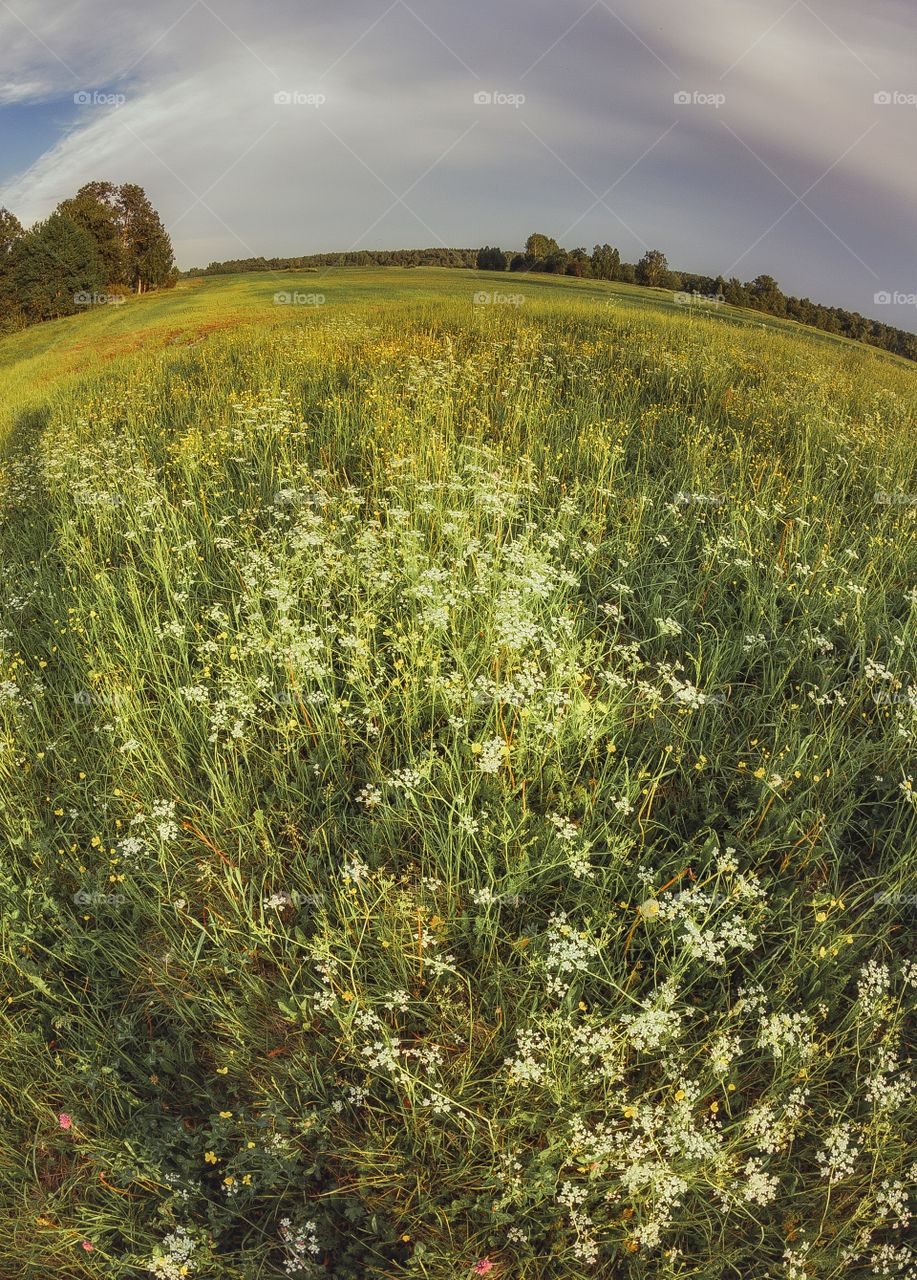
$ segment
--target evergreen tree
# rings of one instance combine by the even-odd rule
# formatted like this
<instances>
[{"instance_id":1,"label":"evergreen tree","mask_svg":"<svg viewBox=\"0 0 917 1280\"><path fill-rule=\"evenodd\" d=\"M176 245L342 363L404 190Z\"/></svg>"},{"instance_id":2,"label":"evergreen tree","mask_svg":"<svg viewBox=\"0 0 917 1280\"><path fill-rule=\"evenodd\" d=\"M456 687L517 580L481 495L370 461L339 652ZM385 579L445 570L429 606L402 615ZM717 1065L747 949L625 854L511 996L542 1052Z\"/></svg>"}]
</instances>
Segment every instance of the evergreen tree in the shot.
<instances>
[{"instance_id":1,"label":"evergreen tree","mask_svg":"<svg viewBox=\"0 0 917 1280\"><path fill-rule=\"evenodd\" d=\"M101 290L106 282L98 249L91 234L61 213L54 213L45 222L37 224L16 242L10 254L9 269L10 287L26 324L76 313L82 304L81 295L91 295Z\"/></svg>"},{"instance_id":2,"label":"evergreen tree","mask_svg":"<svg viewBox=\"0 0 917 1280\"><path fill-rule=\"evenodd\" d=\"M135 184L124 184L118 190L118 208L120 213L126 277L125 282L138 293L169 283L174 266L174 257L170 239L157 212L153 208L143 189Z\"/></svg>"}]
</instances>

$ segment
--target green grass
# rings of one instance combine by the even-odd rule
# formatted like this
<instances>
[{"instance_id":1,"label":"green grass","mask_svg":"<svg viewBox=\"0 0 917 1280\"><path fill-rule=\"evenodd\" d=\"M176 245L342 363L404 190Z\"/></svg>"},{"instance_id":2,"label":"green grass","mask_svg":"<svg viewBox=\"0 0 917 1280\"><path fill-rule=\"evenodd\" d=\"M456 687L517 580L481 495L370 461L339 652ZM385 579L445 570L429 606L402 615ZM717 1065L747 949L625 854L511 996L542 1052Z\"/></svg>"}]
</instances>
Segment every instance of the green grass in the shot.
<instances>
[{"instance_id":1,"label":"green grass","mask_svg":"<svg viewBox=\"0 0 917 1280\"><path fill-rule=\"evenodd\" d=\"M906 1192L915 1165L906 1019L913 1008L917 577L917 390L904 361L757 315L690 313L642 289L450 271L387 271L215 278L28 331L0 343L0 837L4 841L0 1087L0 1274L21 1277L404 1277L551 1280L908 1275ZM325 294L323 306L274 306L276 290ZM472 305L478 289L525 294L522 305Z\"/></svg>"}]
</instances>

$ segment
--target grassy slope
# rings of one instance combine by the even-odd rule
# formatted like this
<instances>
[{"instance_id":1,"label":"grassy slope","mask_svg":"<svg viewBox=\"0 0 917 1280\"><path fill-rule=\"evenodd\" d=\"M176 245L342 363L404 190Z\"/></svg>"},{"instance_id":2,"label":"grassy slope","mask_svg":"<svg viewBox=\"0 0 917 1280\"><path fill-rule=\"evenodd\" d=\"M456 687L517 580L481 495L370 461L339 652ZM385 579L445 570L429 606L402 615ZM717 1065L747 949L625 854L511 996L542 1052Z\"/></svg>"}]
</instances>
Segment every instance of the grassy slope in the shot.
<instances>
[{"instance_id":1,"label":"grassy slope","mask_svg":"<svg viewBox=\"0 0 917 1280\"><path fill-rule=\"evenodd\" d=\"M493 1278L871 1276L901 1244L901 1191L914 1161L904 1064L915 838L917 563L917 398L911 366L861 347L753 316L688 314L638 289L454 272L389 271L220 278L31 331L0 343L0 839L4 844L0 1067L1 1275L182 1276L259 1280L300 1260L302 1276L461 1277L487 1257ZM276 289L326 293L323 308L274 307ZM526 294L522 307L471 307L479 288Z\"/></svg>"},{"instance_id":2,"label":"grassy slope","mask_svg":"<svg viewBox=\"0 0 917 1280\"><path fill-rule=\"evenodd\" d=\"M906 361L788 321L733 307L722 307L713 314L675 306L671 293L622 284L425 268L406 270L393 268L369 271L335 270L316 272L249 273L181 281L173 291L128 299L125 305L95 308L87 314L34 327L0 341L0 428L25 406L44 400L72 379L85 376L140 351L187 346L216 331L246 324L295 324L301 320L301 307L278 307L272 302L276 291L323 293L330 307L377 306L382 295L386 306L435 304L445 298L470 299L481 289L524 295L526 299L609 306L619 314L673 314L681 323L702 328L719 324L750 326L798 337L801 342L852 349L876 360L908 366Z\"/></svg>"}]
</instances>

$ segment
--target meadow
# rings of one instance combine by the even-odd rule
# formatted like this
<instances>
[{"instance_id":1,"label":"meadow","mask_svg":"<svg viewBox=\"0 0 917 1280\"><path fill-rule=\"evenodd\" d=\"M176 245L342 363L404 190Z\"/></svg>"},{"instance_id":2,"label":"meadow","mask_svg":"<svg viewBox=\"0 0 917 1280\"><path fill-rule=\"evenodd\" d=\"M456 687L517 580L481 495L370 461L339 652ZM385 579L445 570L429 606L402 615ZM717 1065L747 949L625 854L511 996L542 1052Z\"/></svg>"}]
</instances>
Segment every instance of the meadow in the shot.
<instances>
[{"instance_id":1,"label":"meadow","mask_svg":"<svg viewBox=\"0 0 917 1280\"><path fill-rule=\"evenodd\" d=\"M760 314L681 307L647 289L454 271L380 270L213 278L34 328L0 342L0 1107L0 1275L32 1280L472 1278L499 1280L806 1280L917 1275L909 1202L915 1171L912 1049L917 905L917 386L912 365ZM319 305L275 305L277 290L322 296Z\"/></svg>"}]
</instances>

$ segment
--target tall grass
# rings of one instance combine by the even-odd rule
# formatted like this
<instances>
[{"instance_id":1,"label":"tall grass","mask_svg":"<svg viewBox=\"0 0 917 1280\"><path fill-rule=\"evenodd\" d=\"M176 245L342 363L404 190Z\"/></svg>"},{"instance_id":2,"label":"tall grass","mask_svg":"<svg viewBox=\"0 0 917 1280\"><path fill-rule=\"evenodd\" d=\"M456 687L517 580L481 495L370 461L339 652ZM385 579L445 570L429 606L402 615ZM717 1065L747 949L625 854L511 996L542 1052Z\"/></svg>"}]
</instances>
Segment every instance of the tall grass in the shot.
<instances>
[{"instance_id":1,"label":"tall grass","mask_svg":"<svg viewBox=\"0 0 917 1280\"><path fill-rule=\"evenodd\" d=\"M913 372L860 349L570 295L475 309L461 292L388 301L386 277L373 295L126 358L20 399L0 478L0 830L5 845L0 1163L0 1273L25 1277L588 1277L827 1277L914 1274L905 1239L914 1157L905 1017L913 1004L917 578Z\"/></svg>"}]
</instances>

